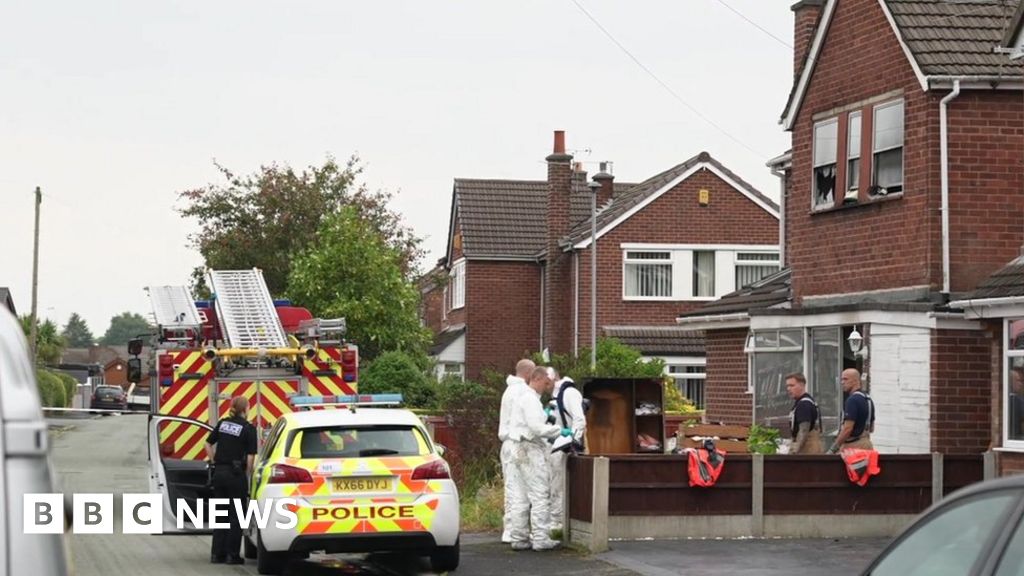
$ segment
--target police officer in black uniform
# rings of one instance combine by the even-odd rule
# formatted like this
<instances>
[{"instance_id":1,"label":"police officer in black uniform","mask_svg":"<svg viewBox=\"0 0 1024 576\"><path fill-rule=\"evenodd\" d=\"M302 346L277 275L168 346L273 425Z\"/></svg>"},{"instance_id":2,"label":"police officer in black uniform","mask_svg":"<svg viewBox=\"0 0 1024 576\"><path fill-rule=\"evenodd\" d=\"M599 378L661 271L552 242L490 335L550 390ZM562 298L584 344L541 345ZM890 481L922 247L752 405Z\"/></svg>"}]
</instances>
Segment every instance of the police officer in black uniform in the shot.
<instances>
[{"instance_id":1,"label":"police officer in black uniform","mask_svg":"<svg viewBox=\"0 0 1024 576\"><path fill-rule=\"evenodd\" d=\"M249 401L243 397L234 397L231 403L230 416L220 421L210 434L205 446L213 467L212 479L214 498L240 499L243 507L247 505L248 477L252 470L257 447L257 430L245 419ZM229 528L213 530L211 557L211 563L244 564L244 560L239 554L242 532L232 499L229 509Z\"/></svg>"}]
</instances>

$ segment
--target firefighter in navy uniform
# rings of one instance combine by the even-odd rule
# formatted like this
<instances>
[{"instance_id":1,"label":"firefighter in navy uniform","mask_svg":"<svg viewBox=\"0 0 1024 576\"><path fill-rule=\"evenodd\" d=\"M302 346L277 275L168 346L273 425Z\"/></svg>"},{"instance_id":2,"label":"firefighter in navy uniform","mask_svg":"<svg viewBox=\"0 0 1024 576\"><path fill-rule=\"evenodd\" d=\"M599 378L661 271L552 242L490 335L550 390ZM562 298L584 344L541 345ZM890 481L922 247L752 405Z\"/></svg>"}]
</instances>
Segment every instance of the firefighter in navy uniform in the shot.
<instances>
[{"instance_id":1,"label":"firefighter in navy uniform","mask_svg":"<svg viewBox=\"0 0 1024 576\"><path fill-rule=\"evenodd\" d=\"M220 421L210 434L205 446L213 467L212 480L214 498L240 499L243 507L247 506L248 476L252 472L257 446L257 430L245 419L249 401L243 397L236 397L232 399L229 417ZM242 532L232 499L228 513L229 528L213 530L211 556L211 563L244 564L244 559L239 555Z\"/></svg>"}]
</instances>

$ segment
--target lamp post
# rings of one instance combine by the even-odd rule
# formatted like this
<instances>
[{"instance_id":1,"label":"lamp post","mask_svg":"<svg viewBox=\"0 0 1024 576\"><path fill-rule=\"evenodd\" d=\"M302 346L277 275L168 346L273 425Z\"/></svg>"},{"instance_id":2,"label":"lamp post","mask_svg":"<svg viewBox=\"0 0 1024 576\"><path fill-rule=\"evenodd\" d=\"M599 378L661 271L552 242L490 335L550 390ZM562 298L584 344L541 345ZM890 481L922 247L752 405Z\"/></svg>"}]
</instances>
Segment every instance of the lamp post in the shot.
<instances>
[{"instance_id":1,"label":"lamp post","mask_svg":"<svg viewBox=\"0 0 1024 576\"><path fill-rule=\"evenodd\" d=\"M596 371L596 299L597 258L596 229L597 196L601 188L601 184L592 180L588 185L591 192L591 213L592 218L591 235L591 282L590 282L591 294L591 372Z\"/></svg>"}]
</instances>

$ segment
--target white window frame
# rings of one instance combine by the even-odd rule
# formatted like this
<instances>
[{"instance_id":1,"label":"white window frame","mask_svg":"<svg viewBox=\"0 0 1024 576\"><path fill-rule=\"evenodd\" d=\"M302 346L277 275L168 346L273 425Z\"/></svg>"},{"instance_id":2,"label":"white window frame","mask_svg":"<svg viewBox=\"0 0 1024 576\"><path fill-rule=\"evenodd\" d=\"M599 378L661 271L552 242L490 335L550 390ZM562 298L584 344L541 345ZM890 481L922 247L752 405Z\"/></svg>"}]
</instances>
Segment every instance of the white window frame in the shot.
<instances>
[{"instance_id":1,"label":"white window frame","mask_svg":"<svg viewBox=\"0 0 1024 576\"><path fill-rule=\"evenodd\" d=\"M437 380L439 381L443 380L446 376L450 376L457 375L461 381L465 381L465 363L439 361L437 365ZM456 365L460 368L457 373L453 372L449 372L445 369L447 365Z\"/></svg>"},{"instance_id":2,"label":"white window frame","mask_svg":"<svg viewBox=\"0 0 1024 576\"><path fill-rule=\"evenodd\" d=\"M863 142L863 116L861 111L853 111L848 116L847 123L848 127L847 132L847 150L845 162L846 172L846 182L844 182L844 199L852 199L856 200L861 184L859 179L860 169L862 165L861 154L861 146ZM858 129L858 141L856 146L852 146L853 128L856 122ZM856 188L850 188L852 173L856 173L858 177L858 184ZM857 171L851 170L851 162L856 159L858 162ZM853 192L853 196L849 195Z\"/></svg>"},{"instance_id":3,"label":"white window frame","mask_svg":"<svg viewBox=\"0 0 1024 576\"><path fill-rule=\"evenodd\" d=\"M814 123L812 130L812 154L811 189L810 201L812 210L817 211L827 209L836 205L836 199L839 188L838 180L833 187L833 196L831 202L817 203L817 188L816 172L819 167L834 164L837 177L838 175L839 152L838 139L838 117L834 117L829 119ZM819 163L815 153L817 142L817 137L818 129L834 123L836 131L834 158L832 163L827 162Z\"/></svg>"},{"instance_id":4,"label":"white window frame","mask_svg":"<svg viewBox=\"0 0 1024 576\"><path fill-rule=\"evenodd\" d=\"M1024 350L1014 350L1010 348L1010 324L1016 320L1024 320L1024 317L1003 318L1003 333L1002 378L1002 396L1001 400L1002 410L1002 428L1001 432L1003 449L1011 451L1024 452L1024 440L1009 440L1009 396L1010 390L1009 359L1014 358L1024 358Z\"/></svg>"},{"instance_id":5,"label":"white window frame","mask_svg":"<svg viewBox=\"0 0 1024 576\"><path fill-rule=\"evenodd\" d=\"M734 268L738 268L744 266L756 267L769 266L775 266L777 271L781 269L780 251L771 251L745 250L743 251L737 251L733 252ZM739 257L740 254L774 254L776 260L741 260ZM735 272L732 285L736 289L741 289L736 287Z\"/></svg>"},{"instance_id":6,"label":"white window frame","mask_svg":"<svg viewBox=\"0 0 1024 576\"><path fill-rule=\"evenodd\" d=\"M622 263L622 294L623 300L632 301L669 301L680 300L676 296L680 279L678 278L679 264L677 254L671 250L638 248L623 250ZM669 265L671 269L671 294L667 296L650 296L628 295L627 290L627 284L628 266L637 264ZM666 253L668 257L664 259L630 259L629 254L634 252Z\"/></svg>"},{"instance_id":7,"label":"white window frame","mask_svg":"<svg viewBox=\"0 0 1024 576\"><path fill-rule=\"evenodd\" d=\"M906 179L905 169L906 159L905 143L906 139L906 115L905 102L902 98L878 104L872 108L872 130L871 181L869 191L869 195L874 198L901 195L905 189ZM871 194L870 190L877 186L876 176L877 166L877 154L901 148L901 171L900 192L889 192L884 196L877 194ZM876 136L878 127L877 118L879 111L894 106L900 106L902 113L901 119L902 129L900 145L881 149L877 149Z\"/></svg>"},{"instance_id":8,"label":"white window frame","mask_svg":"<svg viewBox=\"0 0 1024 576\"><path fill-rule=\"evenodd\" d=\"M680 302L707 302L714 301L735 290L737 253L762 253L781 254L776 245L686 244L657 244L621 243L622 258L621 296L623 301ZM628 296L626 290L626 261L627 252L670 252L672 267L672 295L668 297L652 297ZM710 297L693 297L693 267L694 253L700 251L715 251L715 295ZM637 260L630 263L666 262L655 260ZM769 261L757 261L757 265L772 263Z\"/></svg>"},{"instance_id":9,"label":"white window frame","mask_svg":"<svg viewBox=\"0 0 1024 576\"><path fill-rule=\"evenodd\" d=\"M665 365L664 373L666 377L673 379L673 385L677 385L676 380L701 380L705 381L703 393L704 407L697 407L705 411L707 403L707 394L706 377L707 373L706 364L706 358L663 358ZM698 367L703 368L703 372L695 373L687 373L684 369ZM672 372L672 368L682 368L685 372Z\"/></svg>"},{"instance_id":10,"label":"white window frame","mask_svg":"<svg viewBox=\"0 0 1024 576\"><path fill-rule=\"evenodd\" d=\"M449 291L451 298L451 305L450 310L456 310L465 307L466 265L466 261L464 258L455 262L451 268L449 286L452 288Z\"/></svg>"}]
</instances>

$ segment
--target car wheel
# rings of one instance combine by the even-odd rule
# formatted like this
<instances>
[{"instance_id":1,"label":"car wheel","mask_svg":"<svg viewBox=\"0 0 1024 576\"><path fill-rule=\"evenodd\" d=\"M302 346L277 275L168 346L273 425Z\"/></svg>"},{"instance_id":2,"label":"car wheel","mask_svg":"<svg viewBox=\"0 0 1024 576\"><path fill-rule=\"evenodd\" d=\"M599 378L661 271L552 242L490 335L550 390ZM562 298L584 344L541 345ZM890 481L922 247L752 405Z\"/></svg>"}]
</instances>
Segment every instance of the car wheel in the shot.
<instances>
[{"instance_id":1,"label":"car wheel","mask_svg":"<svg viewBox=\"0 0 1024 576\"><path fill-rule=\"evenodd\" d=\"M286 552L270 552L266 550L262 542L262 538L257 531L257 570L260 575L280 575L288 561L288 557Z\"/></svg>"},{"instance_id":2,"label":"car wheel","mask_svg":"<svg viewBox=\"0 0 1024 576\"><path fill-rule=\"evenodd\" d=\"M457 570L460 560L460 543L458 538L453 546L449 547L437 547L430 557L431 569L435 572L448 572Z\"/></svg>"},{"instance_id":3,"label":"car wheel","mask_svg":"<svg viewBox=\"0 0 1024 576\"><path fill-rule=\"evenodd\" d=\"M258 554L257 548L248 537L243 535L243 551L245 559L256 559Z\"/></svg>"}]
</instances>

